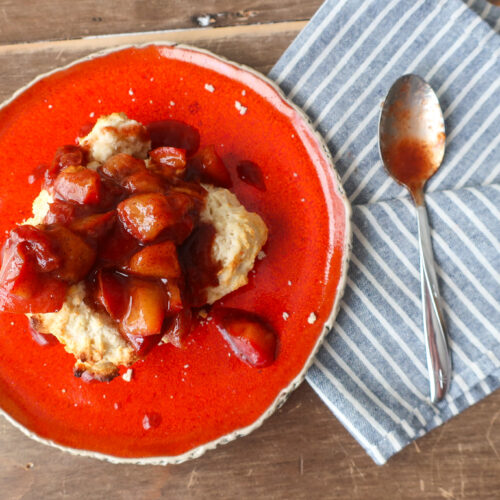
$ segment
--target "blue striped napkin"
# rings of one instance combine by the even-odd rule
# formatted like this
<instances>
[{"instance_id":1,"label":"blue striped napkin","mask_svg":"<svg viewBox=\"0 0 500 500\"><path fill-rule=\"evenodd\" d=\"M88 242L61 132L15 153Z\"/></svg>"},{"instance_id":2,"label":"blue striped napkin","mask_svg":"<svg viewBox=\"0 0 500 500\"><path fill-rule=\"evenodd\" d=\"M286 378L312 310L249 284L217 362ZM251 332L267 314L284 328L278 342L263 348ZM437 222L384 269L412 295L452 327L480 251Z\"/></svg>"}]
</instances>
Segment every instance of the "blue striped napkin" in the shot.
<instances>
[{"instance_id":1,"label":"blue striped napkin","mask_svg":"<svg viewBox=\"0 0 500 500\"><path fill-rule=\"evenodd\" d=\"M378 465L416 439L500 387L500 36L500 9L480 1L443 0L328 0L274 67L270 76L307 112L328 143L346 191L353 206L353 250L344 298L335 324L307 376L307 381ZM427 185L427 201L433 232L433 243L453 358L454 376L447 399L435 406L430 404L421 310L419 264L416 217L408 193L385 174L378 155L377 128L381 104L394 79L410 71L426 78L437 92L446 120L447 148L443 166Z\"/></svg>"}]
</instances>

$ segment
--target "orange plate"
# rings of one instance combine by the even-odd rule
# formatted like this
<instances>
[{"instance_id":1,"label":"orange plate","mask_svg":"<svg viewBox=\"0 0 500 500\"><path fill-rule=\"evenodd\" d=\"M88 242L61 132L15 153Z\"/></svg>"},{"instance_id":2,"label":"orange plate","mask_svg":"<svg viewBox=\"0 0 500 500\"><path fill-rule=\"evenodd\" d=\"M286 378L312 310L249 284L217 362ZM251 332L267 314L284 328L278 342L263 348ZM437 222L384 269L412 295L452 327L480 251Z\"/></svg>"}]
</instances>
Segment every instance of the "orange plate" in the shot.
<instances>
[{"instance_id":1,"label":"orange plate","mask_svg":"<svg viewBox=\"0 0 500 500\"><path fill-rule=\"evenodd\" d=\"M247 208L260 214L268 225L270 237L265 248L266 258L257 262L249 284L223 300L224 305L254 311L269 319L280 335L280 351L274 366L255 370L238 360L209 323L196 328L187 349L180 350L168 345L158 346L146 359L135 364L131 383L119 377L110 383L85 383L72 375L73 357L59 345L40 347L31 340L25 316L0 314L0 405L10 420L36 439L117 461L129 458L142 463L171 463L197 456L205 449L248 432L260 424L301 380L327 325L332 321L343 285L349 244L349 208L324 145L298 110L290 104L270 81L250 70L194 48L161 44L127 48L95 55L38 79L0 109L0 162L2 185L0 204L0 227L2 234L31 214L31 204L41 185L28 185L27 177L39 163L49 163L58 146L74 142L81 126L111 112L120 111L143 123L170 118L185 121L200 130L202 146L213 143L230 171L236 195ZM242 158L258 163L265 176L267 191L263 193L237 179L236 165ZM161 425L145 431L142 418L152 411L161 415ZM307 321L312 312L318 318L313 324Z\"/></svg>"}]
</instances>

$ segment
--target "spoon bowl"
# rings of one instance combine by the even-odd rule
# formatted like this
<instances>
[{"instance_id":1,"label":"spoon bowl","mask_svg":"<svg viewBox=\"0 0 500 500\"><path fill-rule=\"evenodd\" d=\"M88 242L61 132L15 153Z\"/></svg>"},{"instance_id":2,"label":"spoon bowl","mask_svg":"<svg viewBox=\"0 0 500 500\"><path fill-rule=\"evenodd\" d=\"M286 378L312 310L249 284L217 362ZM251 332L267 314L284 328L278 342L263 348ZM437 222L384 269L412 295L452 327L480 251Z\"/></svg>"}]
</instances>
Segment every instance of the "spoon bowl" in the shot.
<instances>
[{"instance_id":1,"label":"spoon bowl","mask_svg":"<svg viewBox=\"0 0 500 500\"><path fill-rule=\"evenodd\" d=\"M444 120L437 96L427 82L417 75L404 75L397 80L390 89L385 101L380 118L379 129L379 148L381 157L388 172L396 181L409 189L413 197L422 189L428 179L437 171L443 159L445 150L445 133Z\"/></svg>"},{"instance_id":2,"label":"spoon bowl","mask_svg":"<svg viewBox=\"0 0 500 500\"><path fill-rule=\"evenodd\" d=\"M445 397L451 378L451 361L446 338L445 323L441 308L441 304L432 248L431 235L423 193L424 185L440 166L444 156L445 146L445 135L444 120L438 99L429 84L419 76L410 74L399 78L390 89L384 103L379 122L379 151L384 165L390 176L409 190L416 205L418 226L423 323L424 328L427 363L430 385L430 399L434 404Z\"/></svg>"}]
</instances>

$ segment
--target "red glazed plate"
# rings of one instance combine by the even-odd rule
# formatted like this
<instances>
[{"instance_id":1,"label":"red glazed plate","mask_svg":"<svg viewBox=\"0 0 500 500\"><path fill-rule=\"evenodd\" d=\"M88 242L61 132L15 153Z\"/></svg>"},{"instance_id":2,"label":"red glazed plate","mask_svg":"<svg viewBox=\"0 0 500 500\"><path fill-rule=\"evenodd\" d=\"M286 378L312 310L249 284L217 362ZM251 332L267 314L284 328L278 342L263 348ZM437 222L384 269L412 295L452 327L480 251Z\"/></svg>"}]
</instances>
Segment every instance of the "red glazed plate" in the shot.
<instances>
[{"instance_id":1,"label":"red glazed plate","mask_svg":"<svg viewBox=\"0 0 500 500\"><path fill-rule=\"evenodd\" d=\"M42 347L31 340L25 317L0 314L0 405L3 415L32 438L68 451L122 463L164 464L181 462L256 429L303 380L306 370L336 314L345 281L350 244L350 210L326 147L301 111L289 102L272 82L256 72L199 49L162 43L98 53L42 76L17 93L0 108L0 174L4 180L0 200L0 229L4 232L31 215L31 204L41 186L27 184L28 176L39 163L49 163L58 145L73 143L81 126L111 112L122 111L144 123L171 117L189 123L200 130L201 145L214 144L231 173L234 192L247 208L260 214L268 225L270 237L265 247L266 258L257 262L248 285L223 299L223 305L253 311L267 318L280 334L280 348L276 362L268 368L254 369L237 360L209 320L196 328L186 350L163 344L134 366L130 383L120 377L109 383L86 383L72 375L73 358L58 344ZM265 193L239 180L235 166L243 159L258 163L265 177ZM144 418L154 421L155 427L144 426Z\"/></svg>"}]
</instances>

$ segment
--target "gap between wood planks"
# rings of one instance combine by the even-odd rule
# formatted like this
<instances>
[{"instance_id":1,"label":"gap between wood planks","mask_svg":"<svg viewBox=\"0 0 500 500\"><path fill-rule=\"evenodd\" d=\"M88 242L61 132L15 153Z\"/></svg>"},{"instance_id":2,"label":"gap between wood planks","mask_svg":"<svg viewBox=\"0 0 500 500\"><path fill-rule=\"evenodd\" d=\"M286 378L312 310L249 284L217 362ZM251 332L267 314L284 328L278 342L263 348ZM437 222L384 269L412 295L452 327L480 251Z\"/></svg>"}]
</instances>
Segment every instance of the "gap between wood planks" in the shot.
<instances>
[{"instance_id":1,"label":"gap between wood planks","mask_svg":"<svg viewBox=\"0 0 500 500\"><path fill-rule=\"evenodd\" d=\"M155 41L170 41L182 43L193 43L215 39L242 37L260 37L264 35L270 36L290 32L298 34L307 23L307 21L289 21L283 22L249 25L242 25L226 27L215 27L187 29L182 29L103 35L99 35L67 40L41 41L0 45L0 56L7 55L24 54L28 52L34 52L46 50L61 50L68 51L97 50L122 45L140 44Z\"/></svg>"}]
</instances>

